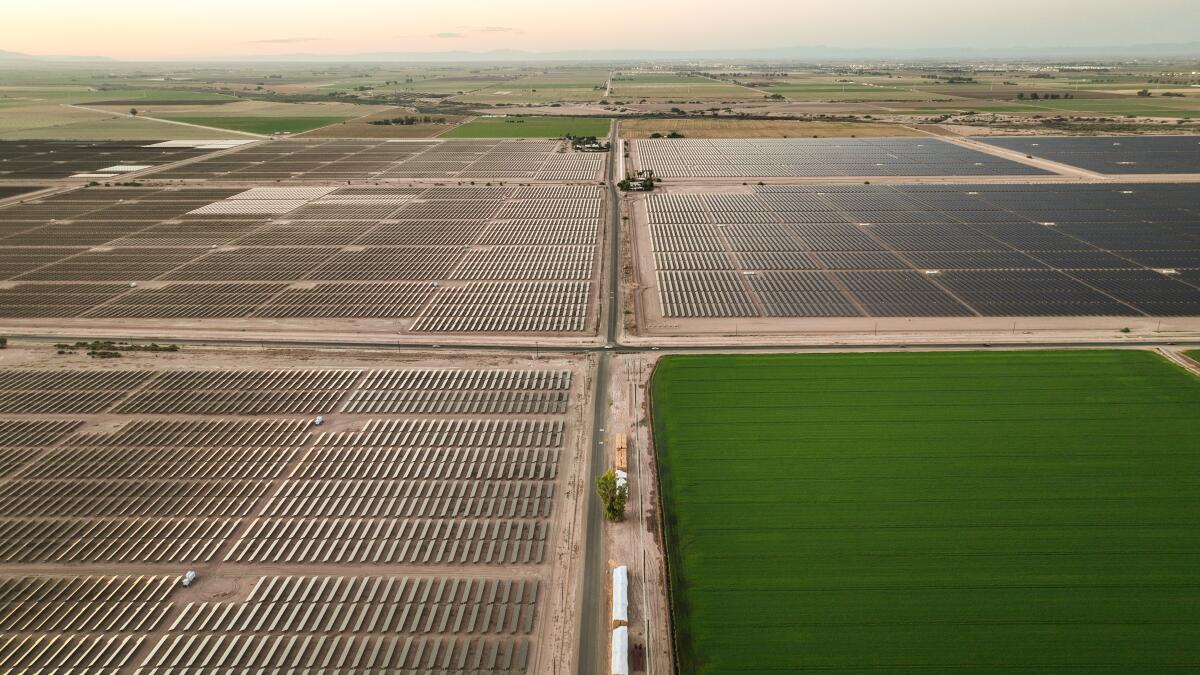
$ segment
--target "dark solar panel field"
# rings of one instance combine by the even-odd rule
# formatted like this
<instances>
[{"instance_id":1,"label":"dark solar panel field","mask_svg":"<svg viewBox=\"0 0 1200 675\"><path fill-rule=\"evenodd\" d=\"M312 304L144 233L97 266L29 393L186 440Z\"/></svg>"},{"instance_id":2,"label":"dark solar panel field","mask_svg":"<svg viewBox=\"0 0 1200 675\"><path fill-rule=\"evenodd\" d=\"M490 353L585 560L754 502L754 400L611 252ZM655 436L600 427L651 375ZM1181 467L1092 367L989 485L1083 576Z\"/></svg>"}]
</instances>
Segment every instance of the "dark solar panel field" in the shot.
<instances>
[{"instance_id":1,"label":"dark solar panel field","mask_svg":"<svg viewBox=\"0 0 1200 675\"><path fill-rule=\"evenodd\" d=\"M45 189L44 186L0 186L0 200L4 200Z\"/></svg>"},{"instance_id":2,"label":"dark solar panel field","mask_svg":"<svg viewBox=\"0 0 1200 675\"><path fill-rule=\"evenodd\" d=\"M1200 204L1192 184L1056 185L758 186L753 193L686 193L653 195L645 201L663 315L669 317L855 317L1034 316L1200 316Z\"/></svg>"},{"instance_id":3,"label":"dark solar panel field","mask_svg":"<svg viewBox=\"0 0 1200 675\"><path fill-rule=\"evenodd\" d=\"M1018 151L1038 157L1106 174L1187 174L1200 173L1200 136L1135 136L1131 137L982 137L976 140L999 147Z\"/></svg>"},{"instance_id":4,"label":"dark solar panel field","mask_svg":"<svg viewBox=\"0 0 1200 675\"><path fill-rule=\"evenodd\" d=\"M193 319L405 319L415 331L579 332L586 328L593 287L602 209L601 191L595 186L471 187L331 187L183 188L85 188L0 209L0 316L10 318Z\"/></svg>"},{"instance_id":5,"label":"dark solar panel field","mask_svg":"<svg viewBox=\"0 0 1200 675\"><path fill-rule=\"evenodd\" d=\"M154 178L183 179L217 179L235 181L410 179L520 179L554 181L599 181L602 177L605 155L596 153L569 152L560 141L502 140L400 140L362 139L358 140L279 140L155 173Z\"/></svg>"},{"instance_id":6,"label":"dark solar panel field","mask_svg":"<svg viewBox=\"0 0 1200 675\"><path fill-rule=\"evenodd\" d=\"M704 178L732 177L758 178L873 176L968 176L1049 175L1047 171L932 138L876 138L862 139L842 138L838 139L661 139L633 141L636 168L653 170L656 176L667 178Z\"/></svg>"},{"instance_id":7,"label":"dark solar panel field","mask_svg":"<svg viewBox=\"0 0 1200 675\"><path fill-rule=\"evenodd\" d=\"M165 142L143 141L60 141L23 140L19 141L0 141L0 179L62 179L78 174L104 173L104 169L116 166L156 166L213 153L216 148L192 147L199 143L184 143L176 147L162 146Z\"/></svg>"}]
</instances>

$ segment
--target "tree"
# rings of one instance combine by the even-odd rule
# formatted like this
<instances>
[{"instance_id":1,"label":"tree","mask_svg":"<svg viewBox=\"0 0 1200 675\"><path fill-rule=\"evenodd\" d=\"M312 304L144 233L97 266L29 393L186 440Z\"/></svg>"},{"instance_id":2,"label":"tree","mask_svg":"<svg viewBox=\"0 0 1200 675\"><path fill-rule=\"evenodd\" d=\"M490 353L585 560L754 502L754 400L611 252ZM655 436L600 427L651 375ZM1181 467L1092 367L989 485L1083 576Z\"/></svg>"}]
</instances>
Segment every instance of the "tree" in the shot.
<instances>
[{"instance_id":1,"label":"tree","mask_svg":"<svg viewBox=\"0 0 1200 675\"><path fill-rule=\"evenodd\" d=\"M1139 91L1138 90L1137 95L1140 97L1147 97L1151 96L1151 92L1147 89L1143 89Z\"/></svg>"},{"instance_id":2,"label":"tree","mask_svg":"<svg viewBox=\"0 0 1200 675\"><path fill-rule=\"evenodd\" d=\"M612 522L619 522L624 519L628 490L626 485L618 486L615 472L610 469L600 476L596 482L596 492L605 508L605 517Z\"/></svg>"},{"instance_id":3,"label":"tree","mask_svg":"<svg viewBox=\"0 0 1200 675\"><path fill-rule=\"evenodd\" d=\"M130 115L136 117L138 114L138 110L135 108L131 108L130 111Z\"/></svg>"}]
</instances>

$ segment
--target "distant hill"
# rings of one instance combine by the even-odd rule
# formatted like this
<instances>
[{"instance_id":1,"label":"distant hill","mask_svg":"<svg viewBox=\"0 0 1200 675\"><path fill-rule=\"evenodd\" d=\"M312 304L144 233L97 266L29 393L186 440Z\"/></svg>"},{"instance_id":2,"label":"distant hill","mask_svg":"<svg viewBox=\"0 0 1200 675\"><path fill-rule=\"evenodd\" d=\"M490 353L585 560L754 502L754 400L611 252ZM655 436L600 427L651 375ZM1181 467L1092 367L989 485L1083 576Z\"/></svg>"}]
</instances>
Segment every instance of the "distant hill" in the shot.
<instances>
[{"instance_id":1,"label":"distant hill","mask_svg":"<svg viewBox=\"0 0 1200 675\"><path fill-rule=\"evenodd\" d=\"M112 58L100 56L80 56L58 55L37 56L16 52L0 50L0 64L24 64L35 65L41 63L93 62L113 62Z\"/></svg>"}]
</instances>

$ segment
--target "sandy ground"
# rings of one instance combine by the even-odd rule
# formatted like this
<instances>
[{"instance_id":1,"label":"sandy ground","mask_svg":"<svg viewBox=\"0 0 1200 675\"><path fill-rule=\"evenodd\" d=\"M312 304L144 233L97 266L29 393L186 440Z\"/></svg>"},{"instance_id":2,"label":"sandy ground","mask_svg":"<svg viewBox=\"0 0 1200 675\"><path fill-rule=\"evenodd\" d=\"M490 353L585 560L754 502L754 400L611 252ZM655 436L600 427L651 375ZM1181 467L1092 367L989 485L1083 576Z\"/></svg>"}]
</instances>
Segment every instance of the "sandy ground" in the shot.
<instances>
[{"instance_id":1,"label":"sandy ground","mask_svg":"<svg viewBox=\"0 0 1200 675\"><path fill-rule=\"evenodd\" d=\"M647 673L664 675L673 672L665 555L659 533L658 490L646 390L656 355L619 355L614 359L610 392L609 426L605 431L606 446L610 452L607 464L613 466L615 455L615 439L620 435L628 439L629 498L624 522L605 524L605 546L610 570L619 565L627 566L629 573L629 614L630 646L644 646L647 653ZM611 576L606 586L611 595Z\"/></svg>"}]
</instances>

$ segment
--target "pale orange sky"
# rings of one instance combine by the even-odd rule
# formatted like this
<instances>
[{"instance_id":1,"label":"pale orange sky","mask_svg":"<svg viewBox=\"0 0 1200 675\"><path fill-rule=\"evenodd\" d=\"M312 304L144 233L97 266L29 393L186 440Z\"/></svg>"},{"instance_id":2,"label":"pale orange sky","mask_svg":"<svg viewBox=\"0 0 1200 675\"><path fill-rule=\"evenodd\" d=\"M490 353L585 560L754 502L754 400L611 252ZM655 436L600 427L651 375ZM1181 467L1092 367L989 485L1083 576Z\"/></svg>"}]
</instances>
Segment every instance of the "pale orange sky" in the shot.
<instances>
[{"instance_id":1,"label":"pale orange sky","mask_svg":"<svg viewBox=\"0 0 1200 675\"><path fill-rule=\"evenodd\" d=\"M1200 0L1013 0L973 2L958 0L856 0L852 2L797 0L644 0L607 3L560 0L455 0L450 2L290 0L206 0L198 3L167 0L47 0L42 2L4 1L0 26L0 49L42 55L93 55L138 59L275 54L516 49L542 51L573 49L689 49L774 47L820 45L851 47L1007 47L1067 45L1117 45L1200 40Z\"/></svg>"}]
</instances>

